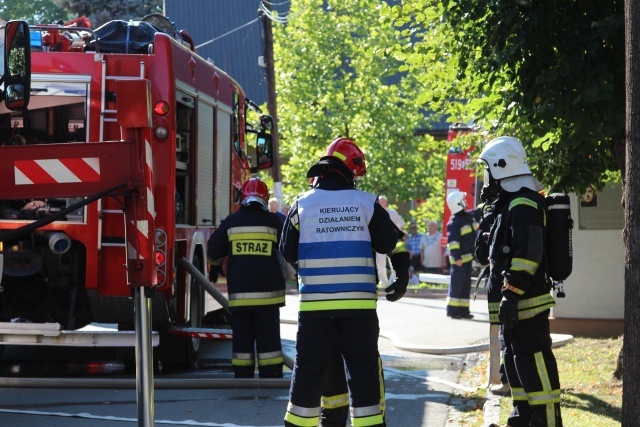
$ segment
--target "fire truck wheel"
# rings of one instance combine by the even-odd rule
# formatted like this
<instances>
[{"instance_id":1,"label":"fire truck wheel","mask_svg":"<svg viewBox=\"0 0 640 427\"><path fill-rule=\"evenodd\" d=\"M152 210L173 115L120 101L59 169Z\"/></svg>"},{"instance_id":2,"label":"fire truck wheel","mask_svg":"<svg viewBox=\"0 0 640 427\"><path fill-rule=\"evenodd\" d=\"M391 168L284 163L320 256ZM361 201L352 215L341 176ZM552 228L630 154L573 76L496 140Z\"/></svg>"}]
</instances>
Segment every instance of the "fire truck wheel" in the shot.
<instances>
[{"instance_id":1,"label":"fire truck wheel","mask_svg":"<svg viewBox=\"0 0 640 427\"><path fill-rule=\"evenodd\" d=\"M157 355L157 360L161 361L163 366L170 370L192 369L196 367L199 355L200 340L182 335L175 335L170 333L166 330L160 330L160 344L154 353ZM189 323L183 324L179 324L176 326L197 327L201 327L204 314L204 292L201 286L197 283L196 279L192 277L189 282L183 284L190 287ZM202 264L199 257L195 256L191 263L204 274Z\"/></svg>"}]
</instances>

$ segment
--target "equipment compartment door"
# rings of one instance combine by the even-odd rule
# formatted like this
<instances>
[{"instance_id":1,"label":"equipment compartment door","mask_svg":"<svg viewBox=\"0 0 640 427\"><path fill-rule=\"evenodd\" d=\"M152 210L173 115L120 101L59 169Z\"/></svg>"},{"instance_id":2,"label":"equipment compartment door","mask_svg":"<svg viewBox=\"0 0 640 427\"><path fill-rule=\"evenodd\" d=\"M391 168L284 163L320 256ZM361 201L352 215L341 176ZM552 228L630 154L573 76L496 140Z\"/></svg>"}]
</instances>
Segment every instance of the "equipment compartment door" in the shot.
<instances>
[{"instance_id":1,"label":"equipment compartment door","mask_svg":"<svg viewBox=\"0 0 640 427\"><path fill-rule=\"evenodd\" d=\"M197 225L213 225L214 217L214 173L215 169L214 156L214 149L216 142L214 123L215 118L213 105L204 101L205 100L199 98L197 116L198 116L197 159L197 198L196 202L197 216Z\"/></svg>"}]
</instances>

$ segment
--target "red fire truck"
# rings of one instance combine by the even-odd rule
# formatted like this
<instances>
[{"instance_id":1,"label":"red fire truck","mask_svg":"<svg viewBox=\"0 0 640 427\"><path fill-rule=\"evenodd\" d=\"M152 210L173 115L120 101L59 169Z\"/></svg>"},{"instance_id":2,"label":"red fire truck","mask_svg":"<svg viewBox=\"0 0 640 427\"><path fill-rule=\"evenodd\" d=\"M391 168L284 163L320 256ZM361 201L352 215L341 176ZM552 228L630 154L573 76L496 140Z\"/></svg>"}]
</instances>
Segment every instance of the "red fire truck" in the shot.
<instances>
[{"instance_id":1,"label":"red fire truck","mask_svg":"<svg viewBox=\"0 0 640 427\"><path fill-rule=\"evenodd\" d=\"M206 243L217 224L238 207L242 184L257 170L271 167L272 159L269 116L262 116L234 79L197 54L188 31L178 31L163 16L153 15L136 22L114 21L93 31L83 27L33 26L29 28L30 44L25 60L32 70L24 81L25 93L14 95L17 86L8 86L12 72L5 72L6 104L0 107L0 258L0 350L4 344L118 346L134 326L133 287L144 287L150 296L153 327L159 333L157 357L193 363L197 357L200 335L205 309L205 292L190 268L206 274ZM85 333L80 329L92 323L117 324L120 331L112 334ZM255 114L256 127L251 126L250 116Z\"/></svg>"},{"instance_id":2,"label":"red fire truck","mask_svg":"<svg viewBox=\"0 0 640 427\"><path fill-rule=\"evenodd\" d=\"M447 156L447 160L445 176L445 190L444 197L445 199L443 217L443 235L442 244L444 248L447 244L446 227L451 215L449 207L447 206L446 199L449 194L454 191L459 191L466 192L466 200L468 209L473 209L476 205L476 169L471 157L472 147L464 150L458 147L455 143L455 139L458 134L477 131L477 128L456 123L450 126L448 132L448 140L450 147Z\"/></svg>"}]
</instances>

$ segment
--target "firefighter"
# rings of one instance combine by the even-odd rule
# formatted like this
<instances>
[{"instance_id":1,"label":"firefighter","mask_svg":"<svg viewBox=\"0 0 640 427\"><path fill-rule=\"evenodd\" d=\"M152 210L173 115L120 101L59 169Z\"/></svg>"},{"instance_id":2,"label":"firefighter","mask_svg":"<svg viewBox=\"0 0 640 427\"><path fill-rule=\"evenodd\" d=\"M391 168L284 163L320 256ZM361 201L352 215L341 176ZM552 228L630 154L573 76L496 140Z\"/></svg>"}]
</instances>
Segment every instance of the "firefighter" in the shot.
<instances>
[{"instance_id":1,"label":"firefighter","mask_svg":"<svg viewBox=\"0 0 640 427\"><path fill-rule=\"evenodd\" d=\"M285 426L315 426L324 421L320 419L321 396L326 389L318 378L325 378L328 366L337 367L331 360L338 343L342 359L348 373L347 378L351 401L351 426L385 426L384 386L381 361L377 346L379 326L376 310L377 298L376 270L374 252L389 254L397 279L385 290L388 301L396 301L404 295L408 282L410 259L402 240L404 235L391 220L386 210L378 203L376 195L355 189L355 180L366 173L364 154L353 141L347 138L338 138L329 145L326 154L306 173L309 178L317 177L314 188L300 195L292 206L284 226L280 250L287 261L298 266L300 289L299 323L296 344L297 355L292 377L289 402L284 420Z\"/></svg>"},{"instance_id":2,"label":"firefighter","mask_svg":"<svg viewBox=\"0 0 640 427\"><path fill-rule=\"evenodd\" d=\"M489 356L489 367L487 373L487 388L494 394L507 395L510 389L502 357L504 350L504 341L498 316L499 305L502 298L501 289L501 283L493 283L488 280L487 293L488 310L490 323ZM480 217L475 252L476 258L482 267L482 272L476 285L476 292L481 281L489 276L489 244L488 240L490 229L494 222L493 200L489 200L486 191L486 187L483 187L480 196L482 203L479 207Z\"/></svg>"},{"instance_id":3,"label":"firefighter","mask_svg":"<svg viewBox=\"0 0 640 427\"><path fill-rule=\"evenodd\" d=\"M258 178L252 178L243 185L242 192L241 208L226 218L208 241L208 254L210 265L210 278L214 283L222 272L223 261L227 257L227 268L226 272L233 338L232 347L232 364L236 378L253 378L257 356L259 378L283 378L283 358L280 335L280 322L279 307L285 306L285 281L277 255L279 240L282 228L282 224L276 215L268 211L267 204L269 195L267 185Z\"/></svg>"},{"instance_id":4,"label":"firefighter","mask_svg":"<svg viewBox=\"0 0 640 427\"><path fill-rule=\"evenodd\" d=\"M452 215L447 225L447 233L450 262L450 284L447 298L446 315L454 319L474 319L469 309L470 305L471 281L477 229L477 224L473 218L466 210L466 193L458 191L453 191L447 197L446 201Z\"/></svg>"},{"instance_id":5,"label":"firefighter","mask_svg":"<svg viewBox=\"0 0 640 427\"><path fill-rule=\"evenodd\" d=\"M544 254L545 213L542 198L538 193L543 187L533 176L529 168L525 151L519 140L511 137L499 137L489 142L482 151L478 160L485 168L484 190L490 200L495 200L493 208L495 220L489 234L490 286L500 286L501 298L497 314L502 325L505 344L504 363L512 394L513 409L507 420L510 427L562 427L560 404L560 384L556 360L551 348L550 328L548 316L555 302L550 292L550 286L545 276Z\"/></svg>"},{"instance_id":6,"label":"firefighter","mask_svg":"<svg viewBox=\"0 0 640 427\"><path fill-rule=\"evenodd\" d=\"M330 354L328 356L328 365L322 378L321 387L321 392L320 427L343 427L348 425L349 413L349 393L343 357L339 341L337 336L331 336ZM310 187L314 188L318 182L318 177L310 178Z\"/></svg>"}]
</instances>

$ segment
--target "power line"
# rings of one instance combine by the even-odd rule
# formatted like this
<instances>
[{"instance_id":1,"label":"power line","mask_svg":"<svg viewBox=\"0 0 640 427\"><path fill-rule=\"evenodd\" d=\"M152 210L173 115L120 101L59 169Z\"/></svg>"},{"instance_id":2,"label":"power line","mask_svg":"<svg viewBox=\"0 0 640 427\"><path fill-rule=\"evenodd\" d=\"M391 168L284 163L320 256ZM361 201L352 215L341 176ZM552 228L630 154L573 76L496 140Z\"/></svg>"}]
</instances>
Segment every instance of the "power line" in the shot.
<instances>
[{"instance_id":1,"label":"power line","mask_svg":"<svg viewBox=\"0 0 640 427\"><path fill-rule=\"evenodd\" d=\"M268 17L271 21L282 24L288 23L291 19L299 16L303 14L311 5L311 1L305 5L296 13L292 13L290 10L286 12L275 14L273 12L270 8L264 5L282 5L290 2L286 1L281 3L273 3L266 0L261 0L260 7L259 7L263 14Z\"/></svg>"},{"instance_id":2,"label":"power line","mask_svg":"<svg viewBox=\"0 0 640 427\"><path fill-rule=\"evenodd\" d=\"M260 9L264 15L268 17L271 21L284 24L288 22L288 18L286 16L291 12L284 13L281 15L277 15L272 12L267 6L265 6L264 2L261 2L260 7Z\"/></svg>"},{"instance_id":3,"label":"power line","mask_svg":"<svg viewBox=\"0 0 640 427\"><path fill-rule=\"evenodd\" d=\"M262 0L262 3L265 3L271 6L280 6L284 5L291 2L289 1L291 0L287 0L282 2L276 3L265 0Z\"/></svg>"},{"instance_id":4,"label":"power line","mask_svg":"<svg viewBox=\"0 0 640 427\"><path fill-rule=\"evenodd\" d=\"M200 48L216 41L241 29L250 25L258 21L261 18L257 18L240 26L228 32L208 41L196 46L196 48Z\"/></svg>"}]
</instances>

